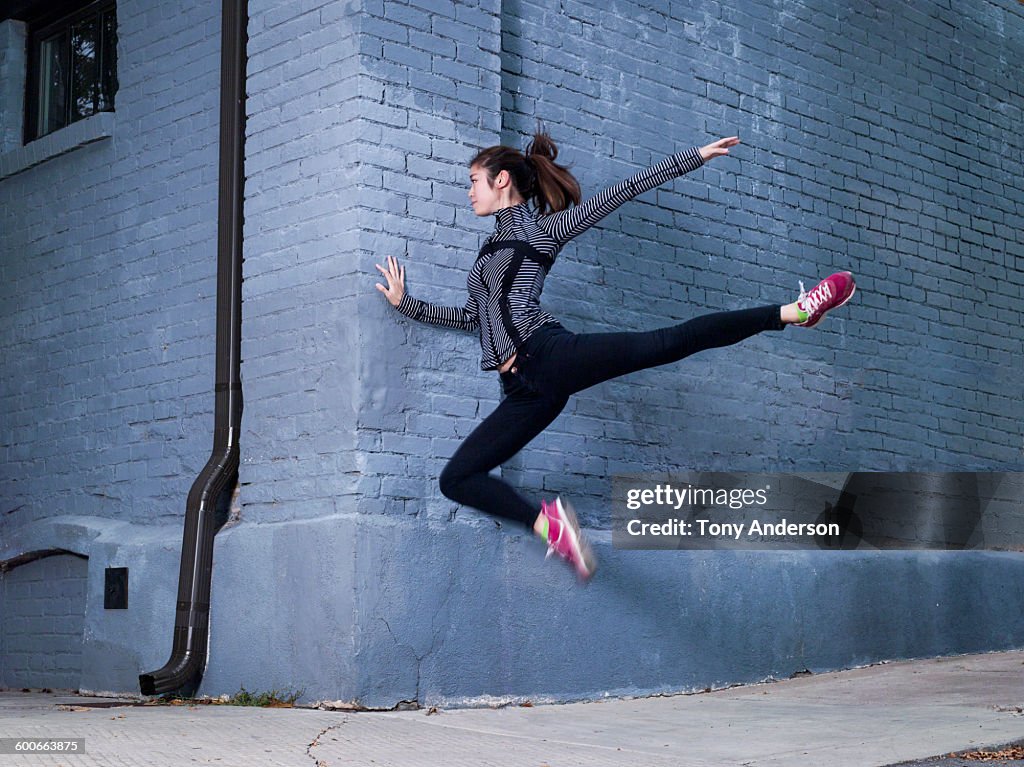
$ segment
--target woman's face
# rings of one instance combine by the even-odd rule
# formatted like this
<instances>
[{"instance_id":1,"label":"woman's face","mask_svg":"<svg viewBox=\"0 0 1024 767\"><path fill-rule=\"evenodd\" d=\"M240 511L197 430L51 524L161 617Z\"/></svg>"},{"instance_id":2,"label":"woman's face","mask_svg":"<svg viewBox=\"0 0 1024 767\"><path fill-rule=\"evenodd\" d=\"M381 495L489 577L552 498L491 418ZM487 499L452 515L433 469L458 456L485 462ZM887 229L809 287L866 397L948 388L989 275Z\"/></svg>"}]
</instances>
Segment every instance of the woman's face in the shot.
<instances>
[{"instance_id":1,"label":"woman's face","mask_svg":"<svg viewBox=\"0 0 1024 767\"><path fill-rule=\"evenodd\" d=\"M490 187L486 169L478 165L471 165L470 170L470 187L468 191L468 195L476 216L488 216L498 209L499 195L499 189Z\"/></svg>"}]
</instances>

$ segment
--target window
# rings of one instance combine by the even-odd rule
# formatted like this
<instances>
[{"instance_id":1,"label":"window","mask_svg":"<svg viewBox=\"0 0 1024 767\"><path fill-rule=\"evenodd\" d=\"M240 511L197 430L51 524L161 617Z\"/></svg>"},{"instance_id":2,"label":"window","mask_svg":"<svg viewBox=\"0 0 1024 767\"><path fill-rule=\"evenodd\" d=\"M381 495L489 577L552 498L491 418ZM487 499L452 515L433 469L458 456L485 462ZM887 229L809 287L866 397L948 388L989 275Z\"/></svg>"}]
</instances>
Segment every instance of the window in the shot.
<instances>
[{"instance_id":1,"label":"window","mask_svg":"<svg viewBox=\"0 0 1024 767\"><path fill-rule=\"evenodd\" d=\"M78 4L78 8L55 20L52 15L29 24L28 65L25 131L26 143L98 112L113 111L117 88L116 59L117 36L115 4L112 0L97 0Z\"/></svg>"}]
</instances>

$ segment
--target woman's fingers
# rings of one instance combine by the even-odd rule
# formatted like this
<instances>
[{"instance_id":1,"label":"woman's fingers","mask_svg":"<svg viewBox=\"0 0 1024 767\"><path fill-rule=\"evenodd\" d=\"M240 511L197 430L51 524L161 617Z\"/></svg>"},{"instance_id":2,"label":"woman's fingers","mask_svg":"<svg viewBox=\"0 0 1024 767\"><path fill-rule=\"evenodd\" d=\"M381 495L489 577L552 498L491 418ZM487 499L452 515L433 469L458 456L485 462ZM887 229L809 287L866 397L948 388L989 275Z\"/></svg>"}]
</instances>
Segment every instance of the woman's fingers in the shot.
<instances>
[{"instance_id":1,"label":"woman's fingers","mask_svg":"<svg viewBox=\"0 0 1024 767\"><path fill-rule=\"evenodd\" d=\"M387 256L387 270L379 264L374 265L384 277L387 283L387 287L380 283L376 283L375 287L384 294L390 303L395 306L399 304L404 293L404 287L405 267L399 265L397 259L392 256Z\"/></svg>"},{"instance_id":2,"label":"woman's fingers","mask_svg":"<svg viewBox=\"0 0 1024 767\"><path fill-rule=\"evenodd\" d=\"M375 267L390 281L391 279L398 280L404 280L404 266L399 268L397 261L394 257L388 256L388 269L384 269L381 265L375 263Z\"/></svg>"},{"instance_id":3,"label":"woman's fingers","mask_svg":"<svg viewBox=\"0 0 1024 767\"><path fill-rule=\"evenodd\" d=\"M728 148L736 145L740 143L739 137L734 136L720 139L707 145L700 150L702 158L706 161L712 158L729 154Z\"/></svg>"},{"instance_id":4,"label":"woman's fingers","mask_svg":"<svg viewBox=\"0 0 1024 767\"><path fill-rule=\"evenodd\" d=\"M389 291L392 288L393 276L390 272L382 268L380 265L376 265L379 271L383 274L385 279L387 282Z\"/></svg>"}]
</instances>

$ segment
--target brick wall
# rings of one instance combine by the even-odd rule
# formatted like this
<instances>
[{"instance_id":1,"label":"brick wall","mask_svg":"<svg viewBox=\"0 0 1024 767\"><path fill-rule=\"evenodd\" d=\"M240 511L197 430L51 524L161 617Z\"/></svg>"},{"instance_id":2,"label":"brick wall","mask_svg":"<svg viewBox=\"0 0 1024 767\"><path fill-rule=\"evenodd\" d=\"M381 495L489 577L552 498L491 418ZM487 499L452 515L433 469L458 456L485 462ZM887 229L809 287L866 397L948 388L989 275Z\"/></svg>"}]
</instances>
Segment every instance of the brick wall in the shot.
<instances>
[{"instance_id":1,"label":"brick wall","mask_svg":"<svg viewBox=\"0 0 1024 767\"><path fill-rule=\"evenodd\" d=\"M81 672L83 636L86 606L87 560L67 554L42 558L0 574L0 612L4 617L0 625L0 687L20 688L24 686L78 689Z\"/></svg>"},{"instance_id":2,"label":"brick wall","mask_svg":"<svg viewBox=\"0 0 1024 767\"><path fill-rule=\"evenodd\" d=\"M648 329L712 310L791 301L802 279L808 288L832 270L852 269L861 289L851 304L814 331L791 329L598 387L577 397L550 429L503 469L529 492L568 492L586 499L592 525L607 525L608 476L618 472L684 468L754 470L1017 470L1022 466L1021 435L1022 293L1020 85L1010 74L1020 65L1023 12L1013 3L853 9L831 3L729 4L653 4L623 9L590 3L503 2L501 9L501 135L455 134L436 117L482 124L473 95L494 87L493 72L475 29L401 3L384 3L382 17L363 27L364 39L378 38L367 68L390 118L380 126L382 151L404 154L406 174L389 176L387 209L365 218L382 250L405 258L410 293L437 303L462 304L466 269L491 220L473 220L460 185L476 143L524 145L538 118L543 118L588 195L677 149L736 133L744 142L727 157L628 204L565 249L545 288L545 305L576 331ZM376 342L366 349L393 357L384 378L392 404L380 431L364 416L360 437L381 480L382 503L399 503L453 511L431 480L461 439L496 403L496 377L479 373L473 337L396 318L380 300L359 317ZM416 124L424 107L433 111L428 142ZM404 366L399 393L391 369Z\"/></svg>"},{"instance_id":3,"label":"brick wall","mask_svg":"<svg viewBox=\"0 0 1024 767\"><path fill-rule=\"evenodd\" d=\"M368 167L363 180L372 195L362 211L361 229L366 233L358 256L361 270L359 320L363 337L361 375L363 382L358 425L365 456L363 487L372 497L361 500L361 510L447 516L456 507L438 495L436 477L459 441L497 401L496 377L479 373L479 349L474 336L409 323L394 311L372 285L381 277L372 266L393 254L407 267L407 290L425 300L463 305L466 270L474 258L485 223L477 220L468 205L466 161L476 148L498 142L500 126L500 19L498 3L368 3L361 35L367 50L362 60L368 87L382 99L388 119L369 113L378 142L361 148Z\"/></svg>"},{"instance_id":4,"label":"brick wall","mask_svg":"<svg viewBox=\"0 0 1024 767\"><path fill-rule=\"evenodd\" d=\"M0 180L0 301L5 315L0 340L4 371L0 384L0 487L5 525L16 526L56 514L92 515L151 523L180 517L191 482L205 462L210 449L213 409L219 29L219 7L200 4L166 6L125 0L118 3L119 81L112 135Z\"/></svg>"},{"instance_id":5,"label":"brick wall","mask_svg":"<svg viewBox=\"0 0 1024 767\"><path fill-rule=\"evenodd\" d=\"M860 11L790 1L777 6L657 5L623 13L598 5L517 3L445 6L372 1L359 5L331 2L252 7L247 196L245 502L271 514L288 499L313 516L353 501L364 511L453 511L436 489L436 474L460 440L498 401L496 377L479 373L473 336L409 323L375 293L373 263L392 253L407 263L409 292L430 301L461 304L467 266L491 222L473 217L465 199L465 162L477 148L499 141L521 145L538 117L544 119L589 194L675 149L736 132L745 142L726 158L628 204L564 250L544 298L573 330L646 329L708 310L790 300L796 283L849 267L861 278L858 296L819 332L792 330L602 386L577 398L551 429L507 468L527 487L606 498L608 474L649 468L796 469L1017 469L1021 464L1019 384L1012 377L1021 358L1021 236L1019 105L1020 8L1013 4ZM214 9L156 10L129 1L119 5L121 76L115 136L0 182L4 205L4 401L5 498L25 516L50 508L118 516L174 515L207 451L212 375L217 19Z\"/></svg>"},{"instance_id":6,"label":"brick wall","mask_svg":"<svg viewBox=\"0 0 1024 767\"><path fill-rule=\"evenodd\" d=\"M247 161L246 268L243 350L246 400L242 479L244 505L260 519L338 513L419 513L436 493L436 477L458 434L466 434L478 415L477 398L495 401L494 381L461 373L479 367L472 339L438 334L423 342L385 305L373 286L378 276L373 265L392 254L409 263L409 289L444 300L459 301L466 254L475 252L481 227L466 209L462 163L472 147L496 142L500 125L500 24L496 8L430 3L412 4L372 1L361 3L315 2L281 8L273 4L251 3Z\"/></svg>"},{"instance_id":7,"label":"brick wall","mask_svg":"<svg viewBox=\"0 0 1024 767\"><path fill-rule=\"evenodd\" d=\"M242 497L252 519L273 519L279 516L318 516L334 512L337 497L346 495L353 444L352 382L349 376L353 345L344 335L355 292L351 251L354 245L357 200L353 192L356 175L353 150L358 133L353 127L360 85L355 64L359 44L349 4L314 2L287 4L252 2L250 7L248 72L243 370Z\"/></svg>"},{"instance_id":8,"label":"brick wall","mask_svg":"<svg viewBox=\"0 0 1024 767\"><path fill-rule=\"evenodd\" d=\"M17 105L23 103L22 93L25 86L26 62L24 52L26 30L24 22L9 20L0 24L0 153L6 152L20 146L23 136L22 116L18 112Z\"/></svg>"},{"instance_id":9,"label":"brick wall","mask_svg":"<svg viewBox=\"0 0 1024 767\"><path fill-rule=\"evenodd\" d=\"M747 679L799 663L817 669L915 651L963 652L974 618L911 647L881 644L867 628L813 657L798 656L807 638L782 608L767 607L758 624L781 629L735 673L736 646L699 647L688 667L629 665L642 655L614 643L638 614L619 586L643 582L662 595L649 648L668 641L692 607L712 624L743 606L744 595L723 591L710 603L678 603L679 585L654 558L606 556L605 582L579 603L557 603L567 623L541 623L532 550L515 535L491 535L492 521L439 495L436 477L459 443L499 401L497 377L480 371L475 337L402 319L377 293L375 264L393 253L407 266L408 291L432 303L462 304L466 273L493 221L474 217L467 203L467 161L479 148L500 142L523 145L537 118L544 119L588 195L679 148L738 133L745 142L727 157L629 203L565 249L549 280L544 303L575 331L648 329L712 310L792 300L797 286L844 267L860 275L859 295L818 331L792 329L603 385L577 397L546 433L501 470L528 495L570 493L592 527L607 527L611 474L669 468L756 470L1020 470L1022 221L1020 84L1024 12L1015 2L856 10L840 3L562 3L308 0L284 5L255 0L250 4L245 249L241 522L220 547L214 596L244 613L250 607L237 596L256 566L285 593L257 615L271 650L250 659L230 650L248 639L215 610L209 692L235 692L237 663L252 663L253 674L312 675L322 690L389 704L402 697L462 696L501 689L568 697L597 689L681 686ZM188 488L208 456L212 418L219 8L121 2L118 111L111 136L0 181L2 353L6 374L0 383L1 526L19 531L54 513L142 522L180 520ZM605 623L582 654L619 677L567 665L553 681L531 677L533 649L599 611ZM679 569L705 592L748 568L743 558L707 557ZM811 556L791 582L786 567L762 564L765 604L776 586L795 604L822 563ZM343 637L339 644L308 641L288 617L297 605L318 636ZM856 601L839 577L820 604ZM488 649L462 677L450 670L481 645ZM957 577L930 559L936 584ZM313 609L321 599L337 599L326 619ZM502 618L482 626L489 608Z\"/></svg>"}]
</instances>

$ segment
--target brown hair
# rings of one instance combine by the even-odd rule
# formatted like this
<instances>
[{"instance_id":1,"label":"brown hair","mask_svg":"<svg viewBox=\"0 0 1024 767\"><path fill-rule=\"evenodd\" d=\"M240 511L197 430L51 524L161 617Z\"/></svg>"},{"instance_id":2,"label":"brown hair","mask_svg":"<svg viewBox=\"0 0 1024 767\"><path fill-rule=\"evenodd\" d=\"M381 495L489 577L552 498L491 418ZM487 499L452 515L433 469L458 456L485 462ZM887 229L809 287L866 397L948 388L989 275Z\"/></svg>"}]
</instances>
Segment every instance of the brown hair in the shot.
<instances>
[{"instance_id":1,"label":"brown hair","mask_svg":"<svg viewBox=\"0 0 1024 767\"><path fill-rule=\"evenodd\" d=\"M493 179L503 170L508 171L516 190L528 201L533 200L539 213L557 212L579 203L581 198L580 186L567 167L556 163L558 149L548 133L539 125L524 154L513 148L500 145L481 150L470 162L470 167L478 165L487 172L489 186L493 186Z\"/></svg>"}]
</instances>

